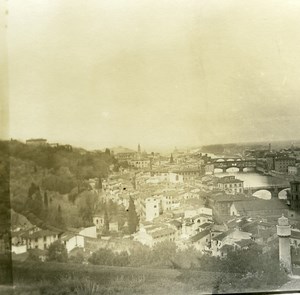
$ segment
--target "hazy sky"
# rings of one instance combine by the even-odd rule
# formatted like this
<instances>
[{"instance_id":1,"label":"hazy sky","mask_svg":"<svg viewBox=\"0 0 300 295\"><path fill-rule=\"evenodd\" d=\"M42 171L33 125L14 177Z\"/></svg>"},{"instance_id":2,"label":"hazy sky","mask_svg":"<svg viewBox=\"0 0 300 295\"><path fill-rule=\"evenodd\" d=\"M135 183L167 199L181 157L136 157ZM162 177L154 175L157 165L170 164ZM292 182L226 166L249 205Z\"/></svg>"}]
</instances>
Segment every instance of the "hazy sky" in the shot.
<instances>
[{"instance_id":1,"label":"hazy sky","mask_svg":"<svg viewBox=\"0 0 300 295\"><path fill-rule=\"evenodd\" d=\"M227 142L294 139L299 138L300 114L299 102L300 92L300 1L222 0L184 0L180 1L108 0L13 0L9 2L8 29L10 120L10 137L22 139L40 137L90 148L99 148L118 145L134 147L139 143L146 149L214 143Z\"/></svg>"}]
</instances>

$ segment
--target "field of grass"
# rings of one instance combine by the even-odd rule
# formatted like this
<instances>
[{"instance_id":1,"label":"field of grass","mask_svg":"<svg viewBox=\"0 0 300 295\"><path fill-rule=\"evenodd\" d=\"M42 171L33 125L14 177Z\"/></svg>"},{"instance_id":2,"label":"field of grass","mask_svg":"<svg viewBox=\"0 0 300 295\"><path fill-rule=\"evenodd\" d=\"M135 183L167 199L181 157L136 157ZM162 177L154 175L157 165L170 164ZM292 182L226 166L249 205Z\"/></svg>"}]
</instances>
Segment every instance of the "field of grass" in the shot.
<instances>
[{"instance_id":1,"label":"field of grass","mask_svg":"<svg viewBox=\"0 0 300 295\"><path fill-rule=\"evenodd\" d=\"M0 294L32 295L37 295L41 294L48 295L71 295L87 294L91 295L104 294L110 295L117 294L131 295L132 294L146 294L144 295L167 294L177 295L184 294L189 295L219 293L263 292L268 290L251 289L247 290L239 288L239 279L232 273L227 273L207 272L189 269L181 270L180 269L131 267L123 267L92 265L54 263L28 262L14 262L13 267L13 288L0 288Z\"/></svg>"},{"instance_id":2,"label":"field of grass","mask_svg":"<svg viewBox=\"0 0 300 295\"><path fill-rule=\"evenodd\" d=\"M127 295L134 294L144 294L148 295L153 294L188 294L211 293L218 278L219 274L195 271L191 277L193 281L181 279L182 275L181 271L173 269L156 269L144 268L122 267L98 266L89 265L50 263L43 263L35 262L27 263L15 262L13 269L14 284L13 293L18 295L41 294L49 295L60 294L88 294L92 295L97 294L123 294ZM10 289L4 290L0 294L10 294Z\"/></svg>"}]
</instances>

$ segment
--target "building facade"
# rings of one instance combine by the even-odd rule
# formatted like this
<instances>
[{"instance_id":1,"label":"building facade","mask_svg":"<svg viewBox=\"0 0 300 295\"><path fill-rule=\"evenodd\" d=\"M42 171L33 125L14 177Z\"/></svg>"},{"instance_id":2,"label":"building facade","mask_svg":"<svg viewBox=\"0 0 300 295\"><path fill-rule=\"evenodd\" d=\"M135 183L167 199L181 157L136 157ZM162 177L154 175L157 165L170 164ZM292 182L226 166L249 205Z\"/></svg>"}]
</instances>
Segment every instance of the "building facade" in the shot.
<instances>
[{"instance_id":1,"label":"building facade","mask_svg":"<svg viewBox=\"0 0 300 295\"><path fill-rule=\"evenodd\" d=\"M145 220L146 221L153 221L153 219L158 217L160 212L160 199L156 197L149 197L140 201L140 208L141 218L142 216Z\"/></svg>"},{"instance_id":2,"label":"building facade","mask_svg":"<svg viewBox=\"0 0 300 295\"><path fill-rule=\"evenodd\" d=\"M226 193L231 194L243 193L244 189L243 181L235 178L235 176L226 176L221 178L220 178L217 183L217 187L221 190L225 191Z\"/></svg>"},{"instance_id":3,"label":"building facade","mask_svg":"<svg viewBox=\"0 0 300 295\"><path fill-rule=\"evenodd\" d=\"M300 209L300 182L298 181L291 181L290 184L291 189L290 191L290 195L288 195L288 203L290 206L291 210L299 211Z\"/></svg>"}]
</instances>

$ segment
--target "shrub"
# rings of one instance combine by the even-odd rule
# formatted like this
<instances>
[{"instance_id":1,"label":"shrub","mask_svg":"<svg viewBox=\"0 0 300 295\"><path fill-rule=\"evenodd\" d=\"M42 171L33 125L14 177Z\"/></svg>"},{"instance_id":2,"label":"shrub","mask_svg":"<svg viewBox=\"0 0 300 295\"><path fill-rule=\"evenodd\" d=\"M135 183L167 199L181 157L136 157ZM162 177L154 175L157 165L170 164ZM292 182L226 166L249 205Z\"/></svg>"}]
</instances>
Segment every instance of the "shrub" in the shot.
<instances>
[{"instance_id":1,"label":"shrub","mask_svg":"<svg viewBox=\"0 0 300 295\"><path fill-rule=\"evenodd\" d=\"M65 246L61 241L57 240L49 246L48 252L47 255L47 261L68 262L68 255L67 250Z\"/></svg>"}]
</instances>

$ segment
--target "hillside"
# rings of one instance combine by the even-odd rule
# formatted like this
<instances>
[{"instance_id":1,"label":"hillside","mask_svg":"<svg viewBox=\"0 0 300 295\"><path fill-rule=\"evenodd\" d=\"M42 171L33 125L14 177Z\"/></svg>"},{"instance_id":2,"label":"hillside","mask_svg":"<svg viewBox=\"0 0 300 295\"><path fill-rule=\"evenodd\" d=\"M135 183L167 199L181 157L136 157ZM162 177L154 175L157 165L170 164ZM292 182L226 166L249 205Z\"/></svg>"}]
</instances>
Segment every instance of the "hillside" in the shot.
<instances>
[{"instance_id":1,"label":"hillside","mask_svg":"<svg viewBox=\"0 0 300 295\"><path fill-rule=\"evenodd\" d=\"M11 208L19 214L24 215L30 222L43 228L51 226L63 228L65 226L75 227L84 225L87 221L82 220L78 210L80 209L75 203L76 199L80 199L89 189L88 179L93 178L102 178L107 176L110 170L118 170L119 167L117 159L110 155L109 149L105 152L91 152L81 149L67 149L48 146L43 146L27 145L14 140L9 142L2 142L3 146L9 151L10 174L9 183Z\"/></svg>"}]
</instances>

